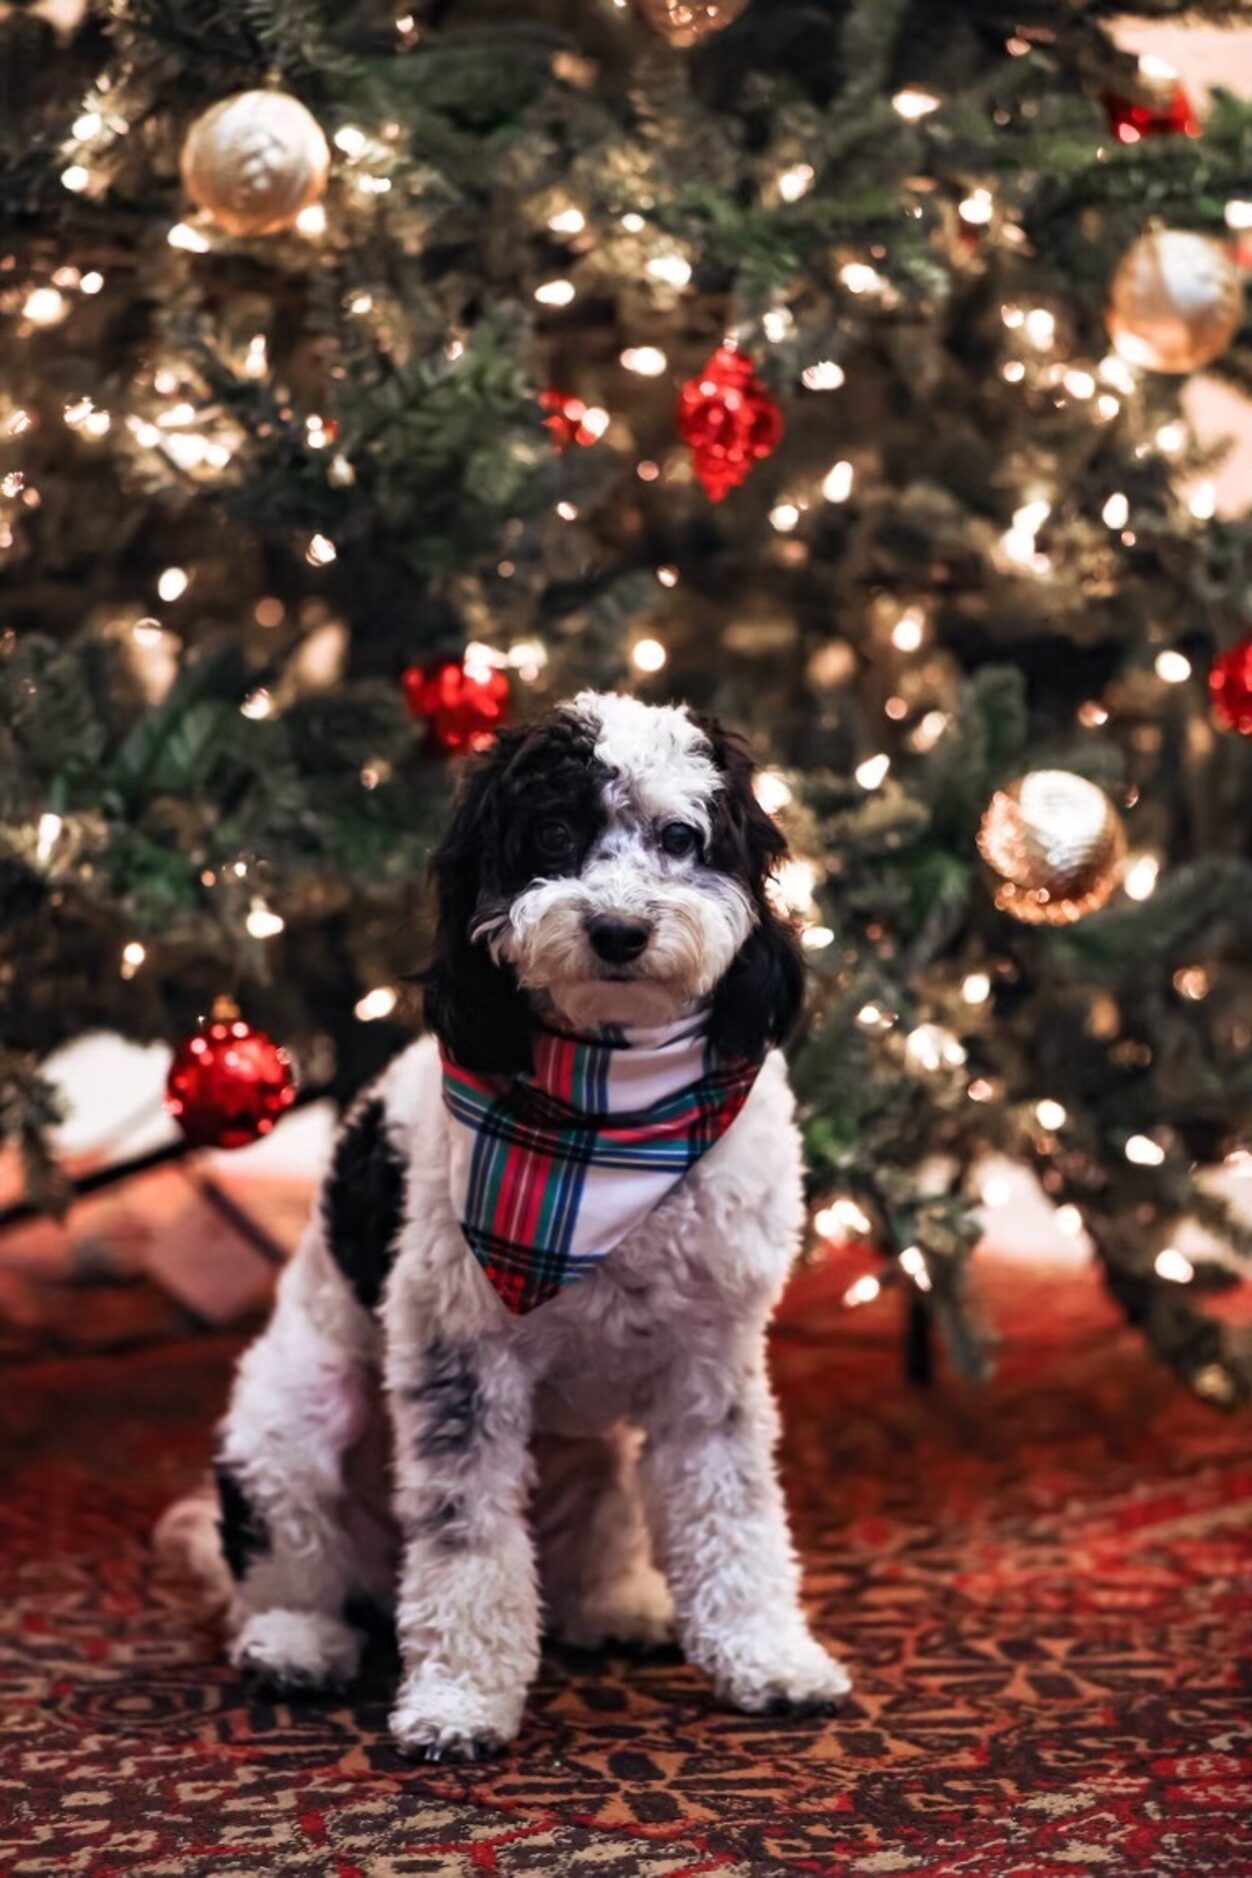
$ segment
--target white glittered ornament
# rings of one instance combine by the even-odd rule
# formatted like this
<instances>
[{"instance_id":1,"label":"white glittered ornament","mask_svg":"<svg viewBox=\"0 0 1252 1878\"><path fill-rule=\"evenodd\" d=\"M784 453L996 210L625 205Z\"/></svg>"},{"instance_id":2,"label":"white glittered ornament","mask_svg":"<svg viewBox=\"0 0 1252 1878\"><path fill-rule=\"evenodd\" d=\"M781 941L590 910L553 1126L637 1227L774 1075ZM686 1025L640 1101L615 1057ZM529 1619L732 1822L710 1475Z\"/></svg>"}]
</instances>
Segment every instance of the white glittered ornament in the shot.
<instances>
[{"instance_id":1,"label":"white glittered ornament","mask_svg":"<svg viewBox=\"0 0 1252 1878\"><path fill-rule=\"evenodd\" d=\"M1124 826L1115 805L1098 786L1072 773L1058 770L1032 771L995 793L982 819L977 838L980 853L997 877L996 906L1026 924L1071 924L1106 903L1120 880L1126 849Z\"/></svg>"},{"instance_id":2,"label":"white glittered ornament","mask_svg":"<svg viewBox=\"0 0 1252 1878\"><path fill-rule=\"evenodd\" d=\"M301 211L321 198L326 186L331 154L320 125L303 104L287 93L254 89L233 95L211 107L193 122L182 149L181 172L188 194L220 227L233 234L256 235L270 233L291 226Z\"/></svg>"},{"instance_id":3,"label":"white glittered ornament","mask_svg":"<svg viewBox=\"0 0 1252 1878\"><path fill-rule=\"evenodd\" d=\"M1239 268L1221 241L1209 235L1165 229L1144 234L1130 247L1115 272L1110 289L1107 324L1115 349L1128 363L1156 371L1183 375L1209 364L1228 348L1238 330L1242 319L1242 286Z\"/></svg>"}]
</instances>

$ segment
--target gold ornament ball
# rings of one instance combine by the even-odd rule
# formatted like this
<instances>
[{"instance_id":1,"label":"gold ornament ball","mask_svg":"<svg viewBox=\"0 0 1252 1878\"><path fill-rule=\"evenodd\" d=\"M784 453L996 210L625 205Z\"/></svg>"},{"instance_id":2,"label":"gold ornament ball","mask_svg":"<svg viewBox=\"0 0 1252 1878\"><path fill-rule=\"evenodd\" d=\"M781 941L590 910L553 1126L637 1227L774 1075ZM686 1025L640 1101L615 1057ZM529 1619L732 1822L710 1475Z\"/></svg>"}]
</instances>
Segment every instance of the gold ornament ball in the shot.
<instances>
[{"instance_id":1,"label":"gold ornament ball","mask_svg":"<svg viewBox=\"0 0 1252 1878\"><path fill-rule=\"evenodd\" d=\"M1144 234L1129 248L1116 269L1110 289L1107 324L1115 349L1130 364L1161 372L1183 375L1211 363L1228 348L1241 326L1243 306L1240 270L1221 241L1209 235L1165 229Z\"/></svg>"},{"instance_id":2,"label":"gold ornament ball","mask_svg":"<svg viewBox=\"0 0 1252 1878\"><path fill-rule=\"evenodd\" d=\"M681 48L691 47L710 35L730 25L746 10L749 0L638 0L639 11L648 23L667 38L672 45Z\"/></svg>"},{"instance_id":3,"label":"gold ornament ball","mask_svg":"<svg viewBox=\"0 0 1252 1878\"><path fill-rule=\"evenodd\" d=\"M330 162L329 146L317 121L300 101L280 91L251 90L224 98L197 118L186 135L181 158L182 179L189 195L223 230L240 235L261 235L291 226L302 210L320 199L326 186Z\"/></svg>"},{"instance_id":4,"label":"gold ornament ball","mask_svg":"<svg viewBox=\"0 0 1252 1878\"><path fill-rule=\"evenodd\" d=\"M983 817L977 837L979 852L997 877L996 906L1026 924L1063 925L1077 921L1106 903L1119 882L1126 854L1125 830L1118 809L1098 786L1067 771L1041 770L1029 773L995 793Z\"/></svg>"}]
</instances>

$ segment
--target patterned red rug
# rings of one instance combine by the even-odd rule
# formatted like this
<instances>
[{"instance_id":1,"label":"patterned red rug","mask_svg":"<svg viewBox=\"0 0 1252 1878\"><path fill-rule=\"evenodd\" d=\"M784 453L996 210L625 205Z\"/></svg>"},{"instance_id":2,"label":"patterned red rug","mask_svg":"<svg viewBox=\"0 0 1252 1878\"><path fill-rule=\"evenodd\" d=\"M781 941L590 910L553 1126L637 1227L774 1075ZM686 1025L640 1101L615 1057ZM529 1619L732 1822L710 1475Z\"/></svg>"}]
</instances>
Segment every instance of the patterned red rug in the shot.
<instances>
[{"instance_id":1,"label":"patterned red rug","mask_svg":"<svg viewBox=\"0 0 1252 1878\"><path fill-rule=\"evenodd\" d=\"M701 1678L676 1660L548 1656L521 1743L507 1759L471 1768L414 1769L391 1752L384 1728L390 1665L377 1662L355 1701L293 1707L252 1699L152 1563L147 1538L154 1517L205 1463L233 1348L221 1338L11 1368L0 1388L0 1597L4 1611L0 1870L17 1878L149 1874L377 1878L427 1873L672 1878L801 1872L958 1878L1141 1874L1172 1878L1252 1874L1248 1722L1252 1468L1248 1426L1189 1401L1149 1361L1087 1278L992 1267L989 1290L1006 1342L999 1380L983 1391L945 1380L925 1394L901 1384L894 1302L841 1312L838 1275L809 1274L796 1285L776 1340L775 1369L787 1419L785 1466L816 1622L854 1667L856 1698L834 1722L759 1722L718 1710Z\"/></svg>"}]
</instances>

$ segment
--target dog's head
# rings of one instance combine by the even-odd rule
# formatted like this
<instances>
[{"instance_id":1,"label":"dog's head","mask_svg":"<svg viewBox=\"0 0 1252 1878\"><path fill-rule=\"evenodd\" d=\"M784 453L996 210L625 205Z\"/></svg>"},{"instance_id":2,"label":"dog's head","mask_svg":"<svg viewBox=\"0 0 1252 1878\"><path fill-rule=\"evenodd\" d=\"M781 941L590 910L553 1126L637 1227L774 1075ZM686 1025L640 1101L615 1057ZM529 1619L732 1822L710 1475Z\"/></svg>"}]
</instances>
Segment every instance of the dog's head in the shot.
<instances>
[{"instance_id":1,"label":"dog's head","mask_svg":"<svg viewBox=\"0 0 1252 1878\"><path fill-rule=\"evenodd\" d=\"M681 707L651 707L631 698L586 692L532 727L505 732L470 772L433 868L439 899L439 926L426 995L427 1022L458 1061L479 1071L511 1071L529 1065L531 1010L547 1011L577 1029L609 1023L656 1026L708 1001L712 1042L724 1055L755 1057L789 1031L802 1001L803 965L794 932L773 912L765 891L768 875L785 853L785 839L752 794L753 760L740 741Z\"/></svg>"}]
</instances>

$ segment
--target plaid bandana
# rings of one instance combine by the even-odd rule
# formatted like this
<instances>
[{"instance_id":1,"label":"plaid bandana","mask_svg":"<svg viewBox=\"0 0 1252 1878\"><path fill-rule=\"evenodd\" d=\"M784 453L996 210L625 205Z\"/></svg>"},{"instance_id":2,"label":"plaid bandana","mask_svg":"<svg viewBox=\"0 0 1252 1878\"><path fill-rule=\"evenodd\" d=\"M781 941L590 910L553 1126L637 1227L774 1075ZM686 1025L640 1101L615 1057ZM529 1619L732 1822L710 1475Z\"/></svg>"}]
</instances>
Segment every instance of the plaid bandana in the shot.
<instances>
[{"instance_id":1,"label":"plaid bandana","mask_svg":"<svg viewBox=\"0 0 1252 1878\"><path fill-rule=\"evenodd\" d=\"M467 1243L509 1311L524 1315L591 1272L732 1125L754 1084L760 1065L744 1062L711 1066L702 1017L651 1030L604 1026L595 1035L575 1035L535 1026L534 1071L508 1079L470 1072L443 1055L443 1097L451 1122L450 1172L452 1195Z\"/></svg>"}]
</instances>

